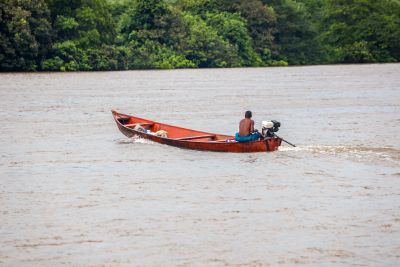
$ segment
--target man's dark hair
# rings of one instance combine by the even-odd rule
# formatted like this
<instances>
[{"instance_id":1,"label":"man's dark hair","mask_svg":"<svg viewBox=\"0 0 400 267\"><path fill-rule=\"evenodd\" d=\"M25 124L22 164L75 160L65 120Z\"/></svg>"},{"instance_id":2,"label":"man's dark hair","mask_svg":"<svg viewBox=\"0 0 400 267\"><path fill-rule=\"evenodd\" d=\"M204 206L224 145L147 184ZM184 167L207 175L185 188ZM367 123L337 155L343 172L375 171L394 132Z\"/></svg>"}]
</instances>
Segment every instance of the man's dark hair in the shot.
<instances>
[{"instance_id":1,"label":"man's dark hair","mask_svg":"<svg viewBox=\"0 0 400 267\"><path fill-rule=\"evenodd\" d=\"M246 111L245 114L245 118L249 118L249 120L252 116L252 112L250 111Z\"/></svg>"}]
</instances>

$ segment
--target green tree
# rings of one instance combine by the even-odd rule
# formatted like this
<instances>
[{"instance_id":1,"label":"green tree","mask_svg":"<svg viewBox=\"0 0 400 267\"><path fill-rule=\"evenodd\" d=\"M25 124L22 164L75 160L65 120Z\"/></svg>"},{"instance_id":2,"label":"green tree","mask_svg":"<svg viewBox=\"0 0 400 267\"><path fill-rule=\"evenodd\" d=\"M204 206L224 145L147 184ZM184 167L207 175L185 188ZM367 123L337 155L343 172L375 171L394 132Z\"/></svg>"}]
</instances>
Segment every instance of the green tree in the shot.
<instances>
[{"instance_id":1,"label":"green tree","mask_svg":"<svg viewBox=\"0 0 400 267\"><path fill-rule=\"evenodd\" d=\"M239 58L239 62L233 64L233 65L244 66L258 66L262 65L262 61L259 55L255 51L253 47L253 42L248 31L246 27L246 23L245 19L241 17L238 13L221 12L219 13L205 13L206 23L218 32L218 35L222 37L234 47Z\"/></svg>"},{"instance_id":2,"label":"green tree","mask_svg":"<svg viewBox=\"0 0 400 267\"><path fill-rule=\"evenodd\" d=\"M164 1L160 0L136 0L128 11L122 15L120 26L122 37L126 46L130 48L132 57L130 61L130 66L134 68L172 68L195 67L196 65L180 53L180 47L181 41L186 35L188 28L183 21L183 17L179 10L174 9Z\"/></svg>"},{"instance_id":3,"label":"green tree","mask_svg":"<svg viewBox=\"0 0 400 267\"><path fill-rule=\"evenodd\" d=\"M201 17L192 15L188 13L183 16L188 26L188 36L181 41L181 50L186 57L188 59L193 62L199 67L225 67L238 66L239 60L235 47L227 41L222 38L218 33L218 31L208 25Z\"/></svg>"},{"instance_id":4,"label":"green tree","mask_svg":"<svg viewBox=\"0 0 400 267\"><path fill-rule=\"evenodd\" d=\"M131 50L132 51L131 58L129 62L131 68L140 69L162 69L185 68L190 68L197 67L193 62L185 58L182 54L178 53L170 47L164 44L161 44L155 41L147 40L146 39L145 43Z\"/></svg>"},{"instance_id":5,"label":"green tree","mask_svg":"<svg viewBox=\"0 0 400 267\"><path fill-rule=\"evenodd\" d=\"M74 0L70 1L60 0L47 0L50 8L54 28L57 34L56 41L73 40L78 41L80 46L85 47L100 46L103 44L112 44L116 35L116 26L111 14L111 5L105 0Z\"/></svg>"},{"instance_id":6,"label":"green tree","mask_svg":"<svg viewBox=\"0 0 400 267\"><path fill-rule=\"evenodd\" d=\"M0 5L0 71L26 71L43 70L66 71L93 70L113 70L153 68L231 67L250 66L277 66L302 64L384 62L400 61L400 0L188 0L1 0Z\"/></svg>"},{"instance_id":7,"label":"green tree","mask_svg":"<svg viewBox=\"0 0 400 267\"><path fill-rule=\"evenodd\" d=\"M123 36L123 39L127 42L133 42L139 45L143 43L147 40L158 42L158 43L172 47L179 43L180 39L183 38L187 31L183 22L183 17L179 10L175 9L162 0L135 0L132 6L122 17L120 25L120 30Z\"/></svg>"},{"instance_id":8,"label":"green tree","mask_svg":"<svg viewBox=\"0 0 400 267\"><path fill-rule=\"evenodd\" d=\"M46 4L43 0L4 0L0 2L0 70L19 70L30 71L38 69L44 59L51 44L51 26L49 20L49 11Z\"/></svg>"},{"instance_id":9,"label":"green tree","mask_svg":"<svg viewBox=\"0 0 400 267\"><path fill-rule=\"evenodd\" d=\"M244 36L243 27L244 24L247 29L247 33L251 39L251 45L253 49L258 55L247 55L248 58L250 56L252 62L252 66L260 65L260 57L268 65L271 61L271 55L277 53L277 47L274 41L274 34L276 31L276 17L273 9L265 5L259 0L183 0L179 0L178 5L181 9L191 13L197 15L206 20L209 16L210 13L218 17L224 16L227 17L226 13L236 14L235 17L226 18L225 20L237 24L239 33L237 34ZM220 34L224 35L223 30L219 29L220 25L216 26ZM243 49L244 44L236 44ZM238 21L237 15L239 15L241 22ZM243 38L239 40L246 42ZM237 22L232 22L234 18ZM248 61L243 65L248 65ZM249 49L248 53L252 53ZM244 56L243 52L241 56Z\"/></svg>"},{"instance_id":10,"label":"green tree","mask_svg":"<svg viewBox=\"0 0 400 267\"><path fill-rule=\"evenodd\" d=\"M292 65L322 63L325 59L323 46L318 38L320 29L316 22L319 15L318 13L319 9L314 5L314 16L309 13L307 6L299 1L291 0L265 0L264 3L268 4L275 10L277 17L277 30L274 35L279 46L279 54L278 58L287 60Z\"/></svg>"},{"instance_id":11,"label":"green tree","mask_svg":"<svg viewBox=\"0 0 400 267\"><path fill-rule=\"evenodd\" d=\"M391 0L383 0L379 1L367 0L354 0L350 1L338 0L329 0L326 15L326 22L327 31L323 35L325 42L329 43L334 49L334 58L335 62L351 63L400 61L400 2Z\"/></svg>"},{"instance_id":12,"label":"green tree","mask_svg":"<svg viewBox=\"0 0 400 267\"><path fill-rule=\"evenodd\" d=\"M54 30L56 34L54 43L46 61L43 63L43 69L48 70L74 71L81 70L104 70L108 69L112 70L121 68L126 70L126 63L121 63L120 59L110 57L119 57L120 48L112 46L116 36L116 27L115 22L111 15L111 7L106 0L74 0L70 1L60 0L47 0L51 10L53 25Z\"/></svg>"},{"instance_id":13,"label":"green tree","mask_svg":"<svg viewBox=\"0 0 400 267\"><path fill-rule=\"evenodd\" d=\"M59 42L55 43L53 47L53 56L43 62L43 69L46 70L69 71L88 70L92 70L88 63L88 59L86 54L84 50L80 48L75 41L69 40L65 40L67 41Z\"/></svg>"},{"instance_id":14,"label":"green tree","mask_svg":"<svg viewBox=\"0 0 400 267\"><path fill-rule=\"evenodd\" d=\"M274 35L277 30L276 26L277 20L276 15L273 9L265 5L259 0L241 0L238 6L238 10L247 22L247 27L251 36L253 40L255 51L262 55L268 50L275 54L277 50L276 43L274 39Z\"/></svg>"},{"instance_id":15,"label":"green tree","mask_svg":"<svg viewBox=\"0 0 400 267\"><path fill-rule=\"evenodd\" d=\"M88 63L92 70L124 70L128 69L128 63L129 65L128 59L130 55L130 51L123 47L119 47L108 45L104 45L99 48L91 49L87 50L88 59Z\"/></svg>"}]
</instances>

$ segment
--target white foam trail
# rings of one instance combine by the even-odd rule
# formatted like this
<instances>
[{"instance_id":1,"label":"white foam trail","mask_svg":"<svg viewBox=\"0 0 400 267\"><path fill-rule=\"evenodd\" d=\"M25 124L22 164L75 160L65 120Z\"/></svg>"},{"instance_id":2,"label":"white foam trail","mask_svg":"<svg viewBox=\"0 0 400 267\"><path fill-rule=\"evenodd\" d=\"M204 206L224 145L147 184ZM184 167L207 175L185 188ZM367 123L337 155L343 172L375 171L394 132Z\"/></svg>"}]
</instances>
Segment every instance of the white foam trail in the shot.
<instances>
[{"instance_id":1,"label":"white foam trail","mask_svg":"<svg viewBox=\"0 0 400 267\"><path fill-rule=\"evenodd\" d=\"M141 144L153 144L155 143L151 141L140 137L134 136L136 137L134 137L127 139L126 138L118 140L118 143L121 144L134 144L132 143Z\"/></svg>"},{"instance_id":2,"label":"white foam trail","mask_svg":"<svg viewBox=\"0 0 400 267\"><path fill-rule=\"evenodd\" d=\"M279 151L284 151L282 152L291 151L301 151L305 150L303 148L298 146L294 147L288 146L280 146L279 149Z\"/></svg>"},{"instance_id":3,"label":"white foam trail","mask_svg":"<svg viewBox=\"0 0 400 267\"><path fill-rule=\"evenodd\" d=\"M147 144L151 144L155 143L151 141L137 136L134 137L133 136L130 140L133 142L131 143Z\"/></svg>"},{"instance_id":4,"label":"white foam trail","mask_svg":"<svg viewBox=\"0 0 400 267\"><path fill-rule=\"evenodd\" d=\"M388 147L378 147L356 146L340 146L318 145L310 145L308 146L299 146L295 147L283 146L279 147L279 151L286 152L300 152L298 151L307 152L325 154L333 154L339 156L347 157L355 159L372 160L381 160L400 161L400 153L399 149Z\"/></svg>"}]
</instances>

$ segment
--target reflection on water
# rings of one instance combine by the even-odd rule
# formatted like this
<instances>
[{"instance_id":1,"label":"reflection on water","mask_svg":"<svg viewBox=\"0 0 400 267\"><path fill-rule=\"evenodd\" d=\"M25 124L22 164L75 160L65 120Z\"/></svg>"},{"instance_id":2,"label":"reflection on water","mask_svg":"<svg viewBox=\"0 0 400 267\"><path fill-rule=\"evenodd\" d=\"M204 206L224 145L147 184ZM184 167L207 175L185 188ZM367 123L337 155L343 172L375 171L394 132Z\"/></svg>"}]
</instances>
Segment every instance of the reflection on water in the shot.
<instances>
[{"instance_id":1,"label":"reflection on water","mask_svg":"<svg viewBox=\"0 0 400 267\"><path fill-rule=\"evenodd\" d=\"M400 219L400 183L399 154L400 91L399 64L378 65L317 66L311 67L106 72L86 73L48 73L0 74L1 127L0 132L0 266L213 266L234 265L255 266L304 264L311 266L341 265L378 266L396 266L399 261ZM245 154L207 152L186 150L159 144L143 139L129 139L119 132L110 113L111 109L149 119L194 129L232 135L245 110L252 109L258 129L263 119L278 119L282 124L279 135L296 144L295 148L283 144L277 152Z\"/></svg>"}]
</instances>

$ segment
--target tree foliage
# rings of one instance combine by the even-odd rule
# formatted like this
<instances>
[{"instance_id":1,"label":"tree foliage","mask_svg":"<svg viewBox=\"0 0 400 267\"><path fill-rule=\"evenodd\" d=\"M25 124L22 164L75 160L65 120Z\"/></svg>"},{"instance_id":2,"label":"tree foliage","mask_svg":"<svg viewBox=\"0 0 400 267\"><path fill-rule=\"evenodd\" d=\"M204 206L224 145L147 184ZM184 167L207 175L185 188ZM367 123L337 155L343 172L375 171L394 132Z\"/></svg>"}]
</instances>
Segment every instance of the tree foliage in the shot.
<instances>
[{"instance_id":1,"label":"tree foliage","mask_svg":"<svg viewBox=\"0 0 400 267\"><path fill-rule=\"evenodd\" d=\"M352 63L400 61L400 1L386 0L377 1L369 0L355 0L351 1L337 0L329 0L327 4L327 11L325 15L327 31L322 34L326 42L332 46L334 50L334 61L339 62Z\"/></svg>"},{"instance_id":2,"label":"tree foliage","mask_svg":"<svg viewBox=\"0 0 400 267\"><path fill-rule=\"evenodd\" d=\"M49 20L50 13L44 0L4 0L0 2L0 70L36 70L46 56L51 44L51 26Z\"/></svg>"},{"instance_id":3,"label":"tree foliage","mask_svg":"<svg viewBox=\"0 0 400 267\"><path fill-rule=\"evenodd\" d=\"M271 66L336 63L400 62L400 1L394 0L234 0L1 0L0 5L0 71L33 71L37 70L56 71L148 69L215 67Z\"/></svg>"}]
</instances>

